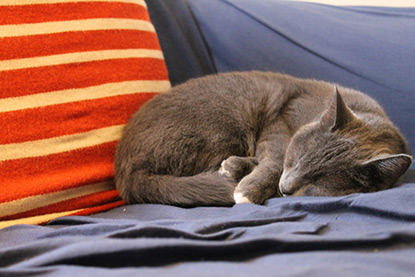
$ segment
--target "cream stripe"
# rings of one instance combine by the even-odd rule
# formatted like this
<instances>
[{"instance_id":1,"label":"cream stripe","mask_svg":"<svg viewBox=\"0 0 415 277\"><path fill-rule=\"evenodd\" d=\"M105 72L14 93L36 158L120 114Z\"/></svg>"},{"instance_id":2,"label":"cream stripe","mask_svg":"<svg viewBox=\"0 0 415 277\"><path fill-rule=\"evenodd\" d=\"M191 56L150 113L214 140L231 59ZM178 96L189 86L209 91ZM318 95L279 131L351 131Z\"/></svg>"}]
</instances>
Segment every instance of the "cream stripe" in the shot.
<instances>
[{"instance_id":1,"label":"cream stripe","mask_svg":"<svg viewBox=\"0 0 415 277\"><path fill-rule=\"evenodd\" d=\"M71 89L31 95L19 97L0 99L0 112L7 112L25 109L34 108L52 105L61 104L79 101L90 100L114 96L148 92L155 92L159 93L164 92L170 88L170 81L155 81L143 80L141 81L129 81L117 83L113 83L77 89Z\"/></svg>"},{"instance_id":2,"label":"cream stripe","mask_svg":"<svg viewBox=\"0 0 415 277\"><path fill-rule=\"evenodd\" d=\"M108 30L122 29L147 31L151 32L155 32L154 26L150 22L143 20L131 19L98 18L100 19L91 19L79 20L63 21L49 22L13 25L0 25L0 37L11 37L22 36L37 35L57 33L79 31Z\"/></svg>"},{"instance_id":3,"label":"cream stripe","mask_svg":"<svg viewBox=\"0 0 415 277\"><path fill-rule=\"evenodd\" d=\"M40 140L0 145L0 161L10 160L42 156L60 153L83 148L90 147L120 139L124 125L117 125L115 126L107 127L86 132Z\"/></svg>"},{"instance_id":4,"label":"cream stripe","mask_svg":"<svg viewBox=\"0 0 415 277\"><path fill-rule=\"evenodd\" d=\"M145 1L143 0L1 0L0 2L0 6L5 6L22 5L43 4L47 4L66 3L87 2L111 2L130 3L137 4L146 7Z\"/></svg>"},{"instance_id":5,"label":"cream stripe","mask_svg":"<svg viewBox=\"0 0 415 277\"><path fill-rule=\"evenodd\" d=\"M21 199L0 204L0 217L16 214L43 207L53 204L80 197L104 191L107 191L115 189L114 183L111 181L103 182L86 186L79 187L56 192L28 197Z\"/></svg>"},{"instance_id":6,"label":"cream stripe","mask_svg":"<svg viewBox=\"0 0 415 277\"><path fill-rule=\"evenodd\" d=\"M124 50L110 50L92 51L63 54L29 58L8 60L0 61L0 71L15 70L21 69L66 64L87 62L104 60L134 58L150 58L163 59L163 55L160 50L146 49L126 49Z\"/></svg>"},{"instance_id":7,"label":"cream stripe","mask_svg":"<svg viewBox=\"0 0 415 277\"><path fill-rule=\"evenodd\" d=\"M0 229L14 225L21 224L38 224L45 223L56 218L73 214L81 211L85 209L78 209L80 210L75 210L67 212L55 213L38 216L31 217L14 220L6 221L0 221Z\"/></svg>"}]
</instances>

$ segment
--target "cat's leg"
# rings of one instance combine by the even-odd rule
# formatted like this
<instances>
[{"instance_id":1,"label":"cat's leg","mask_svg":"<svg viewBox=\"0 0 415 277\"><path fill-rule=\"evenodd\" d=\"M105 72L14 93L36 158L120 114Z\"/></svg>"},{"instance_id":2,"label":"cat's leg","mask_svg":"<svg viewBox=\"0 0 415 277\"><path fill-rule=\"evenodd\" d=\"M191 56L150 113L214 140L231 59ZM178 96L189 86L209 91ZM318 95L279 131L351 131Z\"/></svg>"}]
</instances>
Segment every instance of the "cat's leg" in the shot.
<instances>
[{"instance_id":1,"label":"cat's leg","mask_svg":"<svg viewBox=\"0 0 415 277\"><path fill-rule=\"evenodd\" d=\"M253 157L248 157L230 156L230 157L223 161L219 170L220 174L228 177L234 179L234 180L239 182L241 179L247 175L252 172L252 171L258 164L257 158Z\"/></svg>"},{"instance_id":2,"label":"cat's leg","mask_svg":"<svg viewBox=\"0 0 415 277\"><path fill-rule=\"evenodd\" d=\"M255 156L258 160L258 164L252 171L252 172L241 179L236 188L234 194L235 203L251 203L262 204L265 200L279 195L278 188L279 180L283 170L283 164L285 152L290 140L290 131L285 123L281 120L276 120L276 121L265 126L257 142Z\"/></svg>"},{"instance_id":3,"label":"cat's leg","mask_svg":"<svg viewBox=\"0 0 415 277\"><path fill-rule=\"evenodd\" d=\"M278 187L279 179L282 173L282 167L277 163L271 160L262 160L259 164L252 172L241 179L236 188L234 192L234 199L236 204L243 203L249 203L262 204L266 200L270 198L278 195Z\"/></svg>"}]
</instances>

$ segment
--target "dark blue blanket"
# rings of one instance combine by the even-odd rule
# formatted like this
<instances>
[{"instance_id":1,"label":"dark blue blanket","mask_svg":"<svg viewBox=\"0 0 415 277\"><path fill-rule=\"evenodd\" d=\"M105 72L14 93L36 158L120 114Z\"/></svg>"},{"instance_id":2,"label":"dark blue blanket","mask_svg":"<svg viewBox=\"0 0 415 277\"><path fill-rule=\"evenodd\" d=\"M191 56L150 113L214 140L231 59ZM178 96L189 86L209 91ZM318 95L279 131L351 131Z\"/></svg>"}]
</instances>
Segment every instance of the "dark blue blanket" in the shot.
<instances>
[{"instance_id":1,"label":"dark blue blanket","mask_svg":"<svg viewBox=\"0 0 415 277\"><path fill-rule=\"evenodd\" d=\"M139 276L375 276L413 276L415 269L415 181L397 188L375 193L350 195L345 197L295 198L278 198L269 200L265 205L241 204L229 208L203 207L187 209L161 205L132 205L118 208L105 213L84 217L66 217L56 220L45 226L17 225L0 230L0 276L30 276L40 274L47 274L59 276L114 276L128 274Z\"/></svg>"}]
</instances>

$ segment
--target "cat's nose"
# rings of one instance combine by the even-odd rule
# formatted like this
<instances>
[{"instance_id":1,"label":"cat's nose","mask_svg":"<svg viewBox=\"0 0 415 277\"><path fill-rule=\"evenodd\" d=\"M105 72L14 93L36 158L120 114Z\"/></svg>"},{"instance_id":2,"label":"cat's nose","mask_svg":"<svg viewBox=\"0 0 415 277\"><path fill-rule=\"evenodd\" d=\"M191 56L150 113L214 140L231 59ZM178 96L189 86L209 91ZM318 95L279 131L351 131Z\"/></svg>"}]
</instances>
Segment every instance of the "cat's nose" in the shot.
<instances>
[{"instance_id":1,"label":"cat's nose","mask_svg":"<svg viewBox=\"0 0 415 277\"><path fill-rule=\"evenodd\" d=\"M281 193L284 197L293 195L295 191L295 187L294 183L295 183L292 177L292 174L287 174L287 172L283 172L283 173L280 179L279 185L279 189Z\"/></svg>"},{"instance_id":2,"label":"cat's nose","mask_svg":"<svg viewBox=\"0 0 415 277\"><path fill-rule=\"evenodd\" d=\"M290 196L294 193L292 191L284 189L283 187L281 190L281 192L284 197L289 196Z\"/></svg>"},{"instance_id":3,"label":"cat's nose","mask_svg":"<svg viewBox=\"0 0 415 277\"><path fill-rule=\"evenodd\" d=\"M292 196L295 192L295 188L294 190L292 186L288 186L280 185L280 191L283 197L285 197Z\"/></svg>"}]
</instances>

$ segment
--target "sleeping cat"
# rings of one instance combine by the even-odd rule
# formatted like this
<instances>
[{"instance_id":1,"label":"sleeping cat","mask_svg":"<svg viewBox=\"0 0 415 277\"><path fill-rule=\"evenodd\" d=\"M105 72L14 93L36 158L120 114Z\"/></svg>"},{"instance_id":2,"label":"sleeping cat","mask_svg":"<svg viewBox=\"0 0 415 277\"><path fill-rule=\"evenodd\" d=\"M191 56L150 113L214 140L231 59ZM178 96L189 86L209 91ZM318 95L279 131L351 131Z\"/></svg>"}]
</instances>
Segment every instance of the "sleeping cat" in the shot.
<instances>
[{"instance_id":1,"label":"sleeping cat","mask_svg":"<svg viewBox=\"0 0 415 277\"><path fill-rule=\"evenodd\" d=\"M337 196L360 192L372 192L388 188L406 171L412 162L405 139L387 117L381 107L372 99L360 92L320 81L301 79L276 73L254 72L238 72L213 75L191 80L155 97L144 105L130 120L117 147L115 159L116 185L123 199L130 203L158 203L185 206L208 205L231 205L235 203L261 203L268 198L280 196Z\"/></svg>"}]
</instances>

